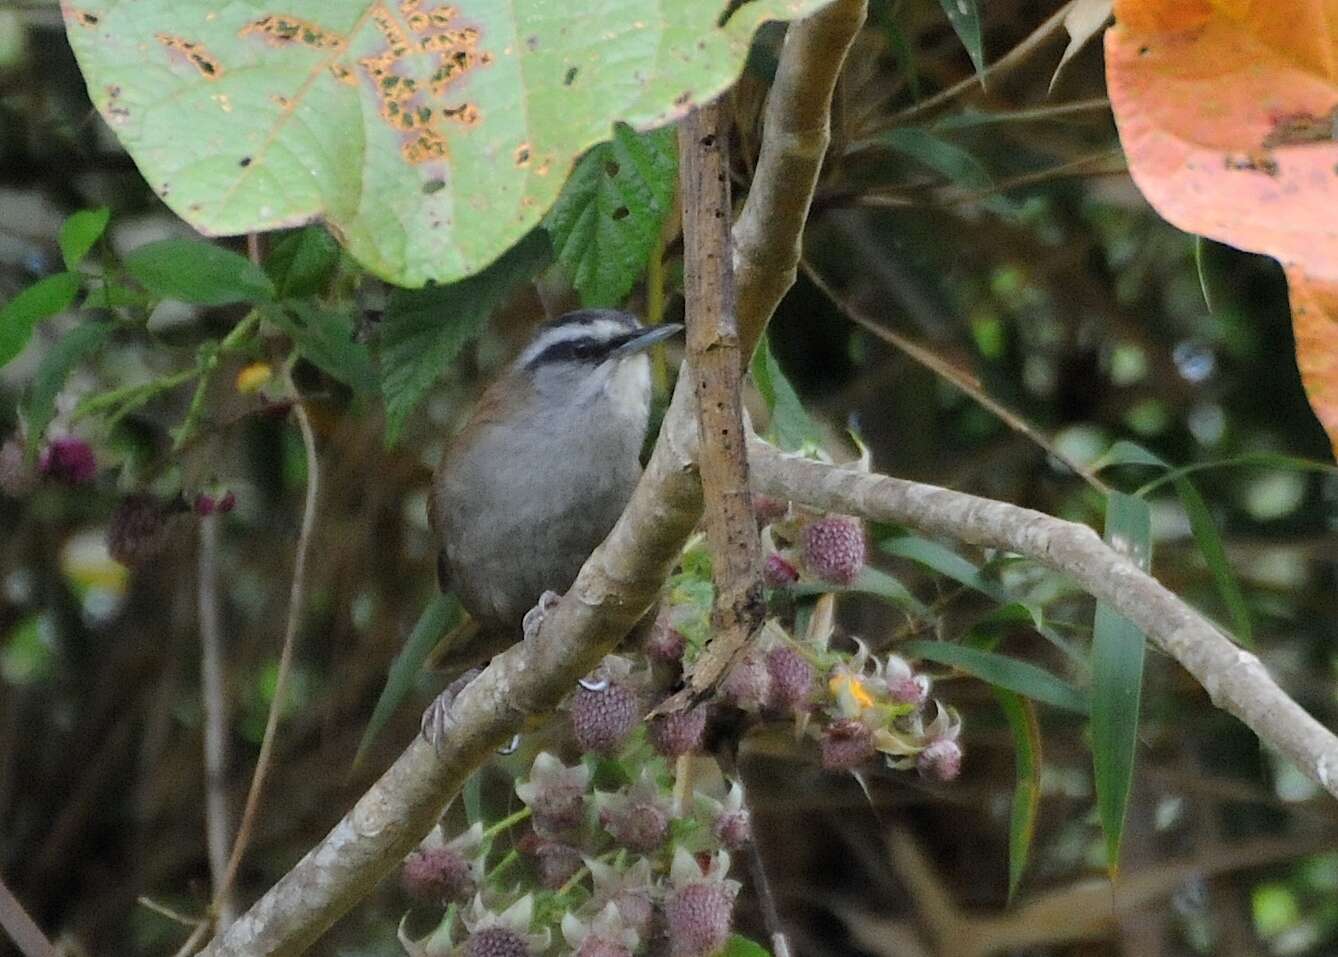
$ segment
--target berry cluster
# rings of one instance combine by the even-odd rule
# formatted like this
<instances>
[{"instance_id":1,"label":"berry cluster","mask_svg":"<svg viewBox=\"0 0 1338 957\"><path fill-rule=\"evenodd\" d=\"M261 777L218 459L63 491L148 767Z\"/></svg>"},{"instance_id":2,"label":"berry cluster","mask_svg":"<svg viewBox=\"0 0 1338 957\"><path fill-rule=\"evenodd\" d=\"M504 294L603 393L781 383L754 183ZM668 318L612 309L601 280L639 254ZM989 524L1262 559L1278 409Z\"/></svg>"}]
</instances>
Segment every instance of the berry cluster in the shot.
<instances>
[{"instance_id":1,"label":"berry cluster","mask_svg":"<svg viewBox=\"0 0 1338 957\"><path fill-rule=\"evenodd\" d=\"M750 821L737 784L720 797L697 793L690 809L675 816L667 765L662 759L644 757L639 777L610 792L593 787L595 758L569 766L547 751L536 756L527 777L514 788L526 809L486 830L479 823L448 842L437 830L403 863L402 884L417 901L447 908L442 924L422 940L403 939L409 953L423 957L458 953L468 957L528 957L548 951L556 940L560 951L582 957L628 957L643 952L675 957L707 957L720 951L730 936L739 884L728 878L730 854L750 841ZM509 828L526 828L491 868L494 842ZM643 746L622 752L624 768L634 763ZM528 874L509 878L518 862L528 862Z\"/></svg>"},{"instance_id":2,"label":"berry cluster","mask_svg":"<svg viewBox=\"0 0 1338 957\"><path fill-rule=\"evenodd\" d=\"M678 710L657 711L709 640L712 596L709 554L698 542L686 551L659 617L630 652L606 657L569 695L564 705L566 745L555 749L580 758L570 765L551 752L539 753L515 791L525 809L488 828L477 824L450 841L435 833L404 864L403 883L415 899L447 909L439 927L421 940L403 940L412 955L462 954L466 957L568 953L584 957L710 957L726 946L739 884L728 877L731 855L747 848L752 826L740 786L675 798L673 768L759 722L790 721L826 770L849 773L878 760L944 782L957 776L962 762L958 714L931 697L931 680L896 654L877 657L857 640L854 654L829 647L828 634L797 634L791 597L731 665L712 699ZM758 515L768 547L767 583L784 599L796 582L846 588L858 582L867 556L863 528L855 518L799 513L785 503L761 502ZM495 846L512 827L506 852Z\"/></svg>"}]
</instances>

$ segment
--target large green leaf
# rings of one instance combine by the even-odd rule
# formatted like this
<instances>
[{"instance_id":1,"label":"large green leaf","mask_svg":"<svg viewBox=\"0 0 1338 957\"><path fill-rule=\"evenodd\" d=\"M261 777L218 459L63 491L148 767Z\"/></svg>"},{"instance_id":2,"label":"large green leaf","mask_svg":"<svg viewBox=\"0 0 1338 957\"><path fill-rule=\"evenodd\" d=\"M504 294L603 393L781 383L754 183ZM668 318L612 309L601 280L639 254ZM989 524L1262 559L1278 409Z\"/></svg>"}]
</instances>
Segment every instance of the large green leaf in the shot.
<instances>
[{"instance_id":1,"label":"large green leaf","mask_svg":"<svg viewBox=\"0 0 1338 957\"><path fill-rule=\"evenodd\" d=\"M411 411L467 343L479 336L490 313L509 296L518 284L528 280L551 262L552 252L545 232L536 229L508 253L479 274L446 286L392 292L381 328L382 393L386 405L388 441L394 441Z\"/></svg>"},{"instance_id":2,"label":"large green leaf","mask_svg":"<svg viewBox=\"0 0 1338 957\"><path fill-rule=\"evenodd\" d=\"M220 305L248 301L265 301L273 298L275 291L273 283L261 267L235 252L210 243L179 239L165 239L137 247L126 256L124 262L127 271L149 291L159 296L204 305Z\"/></svg>"},{"instance_id":3,"label":"large green leaf","mask_svg":"<svg viewBox=\"0 0 1338 957\"><path fill-rule=\"evenodd\" d=\"M30 338L37 323L70 307L82 284L82 278L75 273L65 272L43 278L20 292L0 309L0 368L5 365L23 350Z\"/></svg>"},{"instance_id":4,"label":"large green leaf","mask_svg":"<svg viewBox=\"0 0 1338 957\"><path fill-rule=\"evenodd\" d=\"M67 269L74 271L92 247L102 235L109 221L110 211L106 206L97 209L77 211L66 219L59 230L58 241Z\"/></svg>"},{"instance_id":5,"label":"large green leaf","mask_svg":"<svg viewBox=\"0 0 1338 957\"><path fill-rule=\"evenodd\" d=\"M643 271L671 209L677 175L676 129L670 127L641 135L621 123L615 128L613 140L595 147L579 163L545 222L559 261L586 306L614 306L620 304Z\"/></svg>"},{"instance_id":6,"label":"large green leaf","mask_svg":"<svg viewBox=\"0 0 1338 957\"><path fill-rule=\"evenodd\" d=\"M1106 838L1108 865L1113 875L1117 870L1123 829L1131 787L1136 746L1146 639L1136 626L1103 602L1098 602L1093 630L1091 732L1098 810ZM1112 490L1107 501L1106 540L1145 570L1150 564L1150 510L1144 500Z\"/></svg>"},{"instance_id":7,"label":"large green leaf","mask_svg":"<svg viewBox=\"0 0 1338 957\"><path fill-rule=\"evenodd\" d=\"M323 218L356 258L384 278L409 286L452 281L481 270L536 225L555 200L576 157L609 136L615 119L642 130L667 124L727 89L743 67L752 36L764 21L807 16L829 0L751 0L729 11L721 0L593 0L574 6L561 0L397 0L288 0L272 6L199 0L87 0L63 5L67 33L89 88L90 97L165 203L203 233L219 235L294 226Z\"/></svg>"}]
</instances>

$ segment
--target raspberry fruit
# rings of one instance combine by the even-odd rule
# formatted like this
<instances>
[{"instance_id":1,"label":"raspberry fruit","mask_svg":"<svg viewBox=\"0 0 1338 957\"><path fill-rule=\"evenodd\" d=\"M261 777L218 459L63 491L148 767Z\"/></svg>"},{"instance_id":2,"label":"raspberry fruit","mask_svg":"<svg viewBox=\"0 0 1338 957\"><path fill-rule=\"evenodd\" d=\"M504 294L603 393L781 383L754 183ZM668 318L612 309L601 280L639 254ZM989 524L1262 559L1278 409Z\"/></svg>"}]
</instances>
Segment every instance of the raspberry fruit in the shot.
<instances>
[{"instance_id":1,"label":"raspberry fruit","mask_svg":"<svg viewBox=\"0 0 1338 957\"><path fill-rule=\"evenodd\" d=\"M705 705L698 705L692 708L655 716L650 723L648 733L650 742L657 753L667 757L678 757L701 749L707 717Z\"/></svg>"},{"instance_id":2,"label":"raspberry fruit","mask_svg":"<svg viewBox=\"0 0 1338 957\"><path fill-rule=\"evenodd\" d=\"M816 578L839 585L851 585L864 567L866 556L866 543L861 523L857 518L839 515L830 515L811 522L803 530L803 564Z\"/></svg>"}]
</instances>

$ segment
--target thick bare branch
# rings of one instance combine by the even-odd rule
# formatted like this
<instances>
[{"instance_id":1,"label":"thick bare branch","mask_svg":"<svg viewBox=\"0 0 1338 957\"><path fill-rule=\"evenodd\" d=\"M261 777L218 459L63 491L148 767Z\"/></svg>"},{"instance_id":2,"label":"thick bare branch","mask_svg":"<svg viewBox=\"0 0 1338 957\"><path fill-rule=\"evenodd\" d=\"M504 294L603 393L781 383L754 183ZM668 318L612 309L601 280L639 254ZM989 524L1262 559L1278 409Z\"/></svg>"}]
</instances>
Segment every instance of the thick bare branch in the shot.
<instances>
[{"instance_id":1,"label":"thick bare branch","mask_svg":"<svg viewBox=\"0 0 1338 957\"><path fill-rule=\"evenodd\" d=\"M768 100L762 146L748 197L733 230L735 253L736 314L744 353L750 355L778 303L794 282L801 252L803 228L830 139L830 106L835 85L849 49L867 14L867 0L838 0L815 15L791 25Z\"/></svg>"},{"instance_id":2,"label":"thick bare branch","mask_svg":"<svg viewBox=\"0 0 1338 957\"><path fill-rule=\"evenodd\" d=\"M754 487L762 493L876 521L899 523L973 544L1002 549L1027 556L1073 578L1090 594L1111 605L1190 672L1209 694L1215 705L1242 720L1260 739L1293 761L1298 769L1338 798L1338 737L1311 717L1275 683L1256 656L1232 644L1216 627L1126 557L1105 544L1091 528L1020 507L937 487L844 469L786 455L758 440L749 446Z\"/></svg>"}]
</instances>

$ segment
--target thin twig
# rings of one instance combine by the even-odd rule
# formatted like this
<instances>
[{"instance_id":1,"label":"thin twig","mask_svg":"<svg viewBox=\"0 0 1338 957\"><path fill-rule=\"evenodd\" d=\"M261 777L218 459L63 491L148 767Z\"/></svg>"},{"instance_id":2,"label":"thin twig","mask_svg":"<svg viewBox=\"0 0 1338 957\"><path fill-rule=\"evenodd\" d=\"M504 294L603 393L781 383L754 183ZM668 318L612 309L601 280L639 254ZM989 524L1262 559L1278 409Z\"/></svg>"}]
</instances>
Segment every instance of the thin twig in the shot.
<instances>
[{"instance_id":1,"label":"thin twig","mask_svg":"<svg viewBox=\"0 0 1338 957\"><path fill-rule=\"evenodd\" d=\"M0 929L4 930L25 957L56 957L57 951L2 880L0 880Z\"/></svg>"},{"instance_id":2,"label":"thin twig","mask_svg":"<svg viewBox=\"0 0 1338 957\"><path fill-rule=\"evenodd\" d=\"M788 940L765 869L765 865L755 838L747 842L744 852L748 864L753 891L757 899L774 957L790 957L791 952ZM744 789L744 805L748 810L750 816L754 816L750 800L750 789ZM740 779L736 786L743 787L740 773Z\"/></svg>"},{"instance_id":3,"label":"thin twig","mask_svg":"<svg viewBox=\"0 0 1338 957\"><path fill-rule=\"evenodd\" d=\"M998 78L1021 64L1063 27L1064 20L1076 0L1070 0L1004 55L979 73L970 75L953 85L905 110L895 114L883 128L892 128L937 113L974 89L984 89L989 80Z\"/></svg>"},{"instance_id":4,"label":"thin twig","mask_svg":"<svg viewBox=\"0 0 1338 957\"><path fill-rule=\"evenodd\" d=\"M254 827L264 782L271 760L274 743L290 674L305 598L307 569L317 516L319 489L319 468L314 431L309 417L289 374L288 379L289 392L297 399L292 408L302 437L307 462L307 484L303 516L297 548L284 638L272 698L260 749L237 834L222 883L215 890L215 907L228 891L233 883Z\"/></svg>"},{"instance_id":5,"label":"thin twig","mask_svg":"<svg viewBox=\"0 0 1338 957\"><path fill-rule=\"evenodd\" d=\"M218 585L219 515L203 516L200 523L197 596L201 651L201 691L204 729L205 819L207 854L212 887L224 891L215 893L216 915L220 928L226 928L236 917L235 895L225 881L233 832L227 785L229 722Z\"/></svg>"},{"instance_id":6,"label":"thin twig","mask_svg":"<svg viewBox=\"0 0 1338 957\"><path fill-rule=\"evenodd\" d=\"M1073 460L1056 447L1052 441L1018 414L990 396L975 377L942 358L932 351L897 333L864 314L836 292L806 260L801 260L801 267L808 278L848 319L905 354L913 360L960 390L1011 428L1031 440L1052 457L1061 462L1092 487L1105 495L1110 489L1092 471Z\"/></svg>"},{"instance_id":7,"label":"thin twig","mask_svg":"<svg viewBox=\"0 0 1338 957\"><path fill-rule=\"evenodd\" d=\"M728 152L728 129L720 102L693 110L680 124L679 142L684 244L684 290L686 305L688 374L692 377L700 442L698 461L704 497L704 525L711 553L714 591L711 640L693 667L690 686L697 695L715 685L763 619L764 601L761 579L761 545L751 500L741 394L743 359L737 325L730 236L731 209Z\"/></svg>"}]
</instances>

